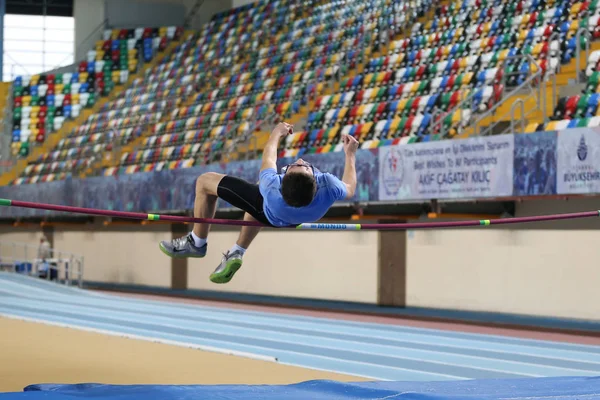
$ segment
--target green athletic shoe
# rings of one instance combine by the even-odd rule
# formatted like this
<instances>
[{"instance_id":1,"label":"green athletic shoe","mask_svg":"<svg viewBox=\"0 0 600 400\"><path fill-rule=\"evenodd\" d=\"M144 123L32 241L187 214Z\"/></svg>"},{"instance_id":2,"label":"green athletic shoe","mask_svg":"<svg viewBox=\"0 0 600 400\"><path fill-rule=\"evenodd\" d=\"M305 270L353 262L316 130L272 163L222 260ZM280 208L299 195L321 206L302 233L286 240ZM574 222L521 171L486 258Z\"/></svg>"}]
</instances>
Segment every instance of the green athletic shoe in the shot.
<instances>
[{"instance_id":1,"label":"green athletic shoe","mask_svg":"<svg viewBox=\"0 0 600 400\"><path fill-rule=\"evenodd\" d=\"M214 283L222 284L229 282L237 271L242 265L242 253L238 251L231 253L229 252L225 253L220 264L216 269L210 276L210 280Z\"/></svg>"}]
</instances>

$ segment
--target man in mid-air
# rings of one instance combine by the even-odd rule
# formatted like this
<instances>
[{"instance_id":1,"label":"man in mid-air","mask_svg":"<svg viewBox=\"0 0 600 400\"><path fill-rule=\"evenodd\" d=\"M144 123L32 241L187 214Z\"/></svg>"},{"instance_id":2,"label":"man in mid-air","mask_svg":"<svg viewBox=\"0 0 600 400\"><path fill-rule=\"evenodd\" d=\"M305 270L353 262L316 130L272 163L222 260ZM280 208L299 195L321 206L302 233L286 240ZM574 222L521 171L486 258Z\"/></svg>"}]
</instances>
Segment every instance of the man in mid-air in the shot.
<instances>
[{"instance_id":1,"label":"man in mid-air","mask_svg":"<svg viewBox=\"0 0 600 400\"><path fill-rule=\"evenodd\" d=\"M322 173L304 160L300 159L282 169L282 173L278 175L276 165L278 144L282 138L293 132L292 124L279 123L273 130L264 148L258 184L254 184L233 176L211 172L202 174L196 181L196 192L194 208L194 218L214 218L218 197L245 212L244 221L257 221L272 227L285 227L314 222L322 218L333 204L339 200L353 198L357 182L355 164L355 155L358 148L358 141L350 135L342 135L345 157L345 166L342 180L329 173ZM207 241L210 225L203 223L196 223L190 233L183 237L168 241L162 241L159 246L164 253L171 257L186 257L201 258L206 255L208 245ZM210 280L215 283L228 283L242 264L243 255L262 227L250 226L243 226L237 241L229 251L225 253L220 264L210 276Z\"/></svg>"}]
</instances>

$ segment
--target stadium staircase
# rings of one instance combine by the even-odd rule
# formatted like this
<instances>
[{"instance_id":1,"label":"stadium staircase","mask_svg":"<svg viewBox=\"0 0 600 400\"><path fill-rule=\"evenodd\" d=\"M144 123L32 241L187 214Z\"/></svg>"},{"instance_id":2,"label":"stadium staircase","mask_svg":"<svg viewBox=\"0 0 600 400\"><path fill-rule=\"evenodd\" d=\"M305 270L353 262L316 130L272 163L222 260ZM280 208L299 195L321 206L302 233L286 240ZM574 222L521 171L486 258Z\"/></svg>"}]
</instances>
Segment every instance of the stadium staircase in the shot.
<instances>
[{"instance_id":1,"label":"stadium staircase","mask_svg":"<svg viewBox=\"0 0 600 400\"><path fill-rule=\"evenodd\" d=\"M341 151L339 132L355 135L363 148L481 135L528 132L600 123L600 63L593 60L600 44L589 39L600 37L600 16L597 1L543 0L501 2L497 0L442 1L432 4L428 1L411 3L412 11L400 2L373 3L314 1L309 8L284 0L280 3L258 3L218 16L185 45L183 56L173 47L162 58L185 57L185 63L165 64L133 85L127 96L152 92L156 86L171 100L165 108L143 110L144 117L125 122L137 130L133 137L111 147L105 158L91 158L81 176L118 174L187 167L217 161L225 162L259 156L273 124L283 119L295 125L297 134L287 138L280 155L293 157L309 152ZM418 9L424 16L405 21L403 29L383 43L377 43L372 33L392 11L400 16ZM41 175L55 170L43 159L44 164L28 171L19 183L31 183L51 177ZM85 136L100 131L94 127L94 117L76 134ZM109 106L123 118L131 108L116 103ZM204 69L209 70L193 88L183 77L196 79ZM588 39L583 43L572 36L583 31Z\"/></svg>"},{"instance_id":2,"label":"stadium staircase","mask_svg":"<svg viewBox=\"0 0 600 400\"><path fill-rule=\"evenodd\" d=\"M236 126L227 127L228 131L223 136L227 137L228 144L224 146L219 157L219 161L229 161L242 158L248 158L250 154L256 155L258 150L263 146L269 134L271 125L284 118L294 124L301 124L307 114L310 107L310 100L299 108L297 112L282 112L275 107L275 111L260 121L254 121L247 135L241 138L229 133L235 131ZM112 155L109 160L102 163L101 168L118 165L122 162L131 154L141 154L148 145L148 135L153 129L146 129L145 134L136 139L128 145L123 147ZM268 50L270 46L279 45L275 40L266 40L255 50L246 52L246 56L237 62L237 66L247 62L262 50ZM312 95L321 94L329 86L330 91L335 89L331 81L325 82L315 82L316 89ZM226 68L222 68L219 75L219 81L223 80L227 84L235 71ZM190 107L199 103L194 96L189 97L180 108ZM176 114L165 114L156 125L168 123ZM210 92L209 87L221 87L221 85L215 85L213 80L209 80L199 93L203 91ZM310 17L310 10L305 9L300 15L296 14L296 20ZM285 27L276 34L286 34L291 30ZM363 64L365 58L370 55L369 50L363 57ZM90 173L99 174L98 169ZM329 2L323 1L317 4L325 4ZM288 100L296 101L297 97ZM362 64L357 67L362 69Z\"/></svg>"},{"instance_id":3,"label":"stadium staircase","mask_svg":"<svg viewBox=\"0 0 600 400\"><path fill-rule=\"evenodd\" d=\"M101 174L106 168L117 166L125 154L133 152L142 148L144 143L152 132L153 125L148 125L140 136L124 146L115 147L112 151L107 153L104 159L90 166L80 177L84 178L88 176ZM206 91L210 91L213 88L218 87L219 81L216 76L211 74L198 86L196 94ZM212 65L219 70L217 74L219 78L231 78L232 74L229 65L219 66ZM196 96L191 94L179 107L181 108L192 107L196 100ZM252 57L251 52L245 52L240 58L236 60L236 63L243 63L250 62ZM166 112L156 124L167 124L172 118L172 113ZM306 10L301 11L300 18L307 18L310 14L310 10ZM281 29L280 33L288 33L292 28L285 26ZM324 4L327 0L321 0ZM236 126L229 129L234 130Z\"/></svg>"},{"instance_id":4,"label":"stadium staircase","mask_svg":"<svg viewBox=\"0 0 600 400\"><path fill-rule=\"evenodd\" d=\"M581 85L581 77L577 73L577 63L579 63L579 71L584 71L587 66L589 53L600 50L600 42L592 41L589 45L589 49L580 48L576 51L582 56L578 57L573 57L569 63L558 67L558 71L537 88L526 94L521 94L517 89L515 94L506 96L496 106L492 111L491 115L486 114L470 124L456 138L466 138L476 134L497 134L510 132L515 133L533 133L538 125L547 123L553 114L559 95L560 88L569 85ZM504 127L500 130L493 130L494 126L500 125Z\"/></svg>"},{"instance_id":5,"label":"stadium staircase","mask_svg":"<svg viewBox=\"0 0 600 400\"><path fill-rule=\"evenodd\" d=\"M347 80L356 75L364 72L366 64L370 58L374 58L383 56L387 54L391 42L409 37L410 35L410 29L415 23L419 23L423 24L430 19L435 13L435 8L450 4L451 0L442 0L432 2L429 10L423 16L418 18L414 21L408 21L402 29L394 35L385 43L381 43L379 50L373 50L373 47L367 48L362 57L353 69L348 68L339 78L324 85L324 90L309 97L305 105L301 106L298 112L294 114L285 121L298 127L301 127L295 131L303 129L310 111L314 109L318 96L333 95L340 92L340 82ZM254 151L256 148L263 149L270 134L270 129L264 129L255 133L256 137L255 142L251 145L247 143L238 147L236 151L243 159L245 153Z\"/></svg>"},{"instance_id":6,"label":"stadium staircase","mask_svg":"<svg viewBox=\"0 0 600 400\"><path fill-rule=\"evenodd\" d=\"M80 174L81 179L88 176L97 175L104 169L113 166L118 165L124 154L133 152L139 148L141 148L144 142L151 134L154 124L148 124L144 129L141 135L137 137L130 142L122 146L115 146L111 151L107 152L102 160L99 160L91 165L88 169ZM216 82L213 76L208 76L200 85L200 90L208 90ZM156 124L166 124L171 118L171 112L165 112ZM195 96L192 95L186 98L180 107L189 107L193 104Z\"/></svg>"}]
</instances>

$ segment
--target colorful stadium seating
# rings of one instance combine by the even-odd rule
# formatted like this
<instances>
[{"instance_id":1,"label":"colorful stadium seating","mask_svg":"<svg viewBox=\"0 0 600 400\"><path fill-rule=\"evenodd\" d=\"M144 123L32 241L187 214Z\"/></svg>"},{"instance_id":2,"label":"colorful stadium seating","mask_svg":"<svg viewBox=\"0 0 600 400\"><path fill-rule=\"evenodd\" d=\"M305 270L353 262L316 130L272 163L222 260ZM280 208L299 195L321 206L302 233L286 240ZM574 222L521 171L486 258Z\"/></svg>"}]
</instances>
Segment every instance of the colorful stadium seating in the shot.
<instances>
[{"instance_id":1,"label":"colorful stadium seating","mask_svg":"<svg viewBox=\"0 0 600 400\"><path fill-rule=\"evenodd\" d=\"M576 33L583 28L594 38L600 37L600 9L597 2L580 2L569 0L470 0L443 2L430 11L431 0L408 2L404 0L322 1L300 3L284 0L269 2L265 0L216 15L211 22L191 36L130 86L60 142L55 149L27 167L15 184L56 179L97 167L98 161L111 152L119 156L114 165L102 170L103 175L188 167L217 159L238 140L247 140L255 124L274 115L305 122L304 129L286 138L280 149L281 156L296 156L306 153L341 151L340 135L345 132L358 138L364 148L451 138L467 130L468 125L505 99L508 93L537 72L532 60L541 68L541 78L548 77L573 61L577 50ZM146 46L163 49L175 32L139 29L132 31L110 31L88 55L87 63L80 66L81 71L111 72L107 82L121 82L121 74L136 70L139 50L146 59ZM600 83L600 53L592 52L587 63L588 86L581 95L559 99L549 124L532 121L525 131L599 125L598 90ZM68 99L81 107L68 109L71 116L94 99L77 97ZM396 34L388 45L380 42L383 27ZM39 124L29 109L25 122L30 125ZM400 28L409 22L409 29L399 36ZM131 144L123 151L117 151L123 144Z\"/></svg>"},{"instance_id":2,"label":"colorful stadium seating","mask_svg":"<svg viewBox=\"0 0 600 400\"><path fill-rule=\"evenodd\" d=\"M29 153L31 144L44 142L47 135L60 129L65 120L76 118L84 108L91 108L100 97L107 96L115 85L121 85L127 82L130 73L138 71L138 52L142 53L144 62L150 61L156 52L163 48L168 41L178 38L182 31L175 27L156 28L141 28L133 30L108 30L104 32L104 40L98 43L96 49L89 52L86 60L80 62L76 71L60 74L44 74L32 76L18 76L13 83L13 126L12 151L14 156L26 157Z\"/></svg>"},{"instance_id":3,"label":"colorful stadium seating","mask_svg":"<svg viewBox=\"0 0 600 400\"><path fill-rule=\"evenodd\" d=\"M77 127L51 151L39 157L35 162L28 165L17 182L23 183L61 179L73 173L85 170L108 149L117 144L121 144L133 137L139 136L141 127L153 120L149 113L163 110L175 101L144 102L128 107L114 107L115 102L124 105L120 99L105 104L99 113L91 115L84 124ZM88 60L79 64L79 71L87 70L91 72L82 72L62 74L61 79L74 75L87 75L85 89L91 93L64 95L63 106L56 109L54 115L49 114L49 119L46 123L54 121L54 127L37 134L36 141L43 142L45 138L43 134L59 130L66 118L76 118L84 106L76 103L72 106L64 103L76 100L82 102L86 99L86 108L91 108L99 97L108 95L114 86L123 84L129 79L129 73L138 70L137 48L142 48L144 62L148 62L172 40L177 40L182 34L181 28L171 27L156 29L114 30L105 32L104 46L113 46L107 50L98 50L88 53ZM13 152L16 146L23 157L29 154L31 133L14 130L13 135ZM37 112L31 107L23 108L24 115L19 115L18 110L14 111L15 125L18 118L27 123L27 112ZM125 46L134 47L124 56L116 57ZM83 91L79 84L71 84L69 89ZM40 78L56 80L54 76L42 77Z\"/></svg>"},{"instance_id":4,"label":"colorful stadium seating","mask_svg":"<svg viewBox=\"0 0 600 400\"><path fill-rule=\"evenodd\" d=\"M393 2L375 2L358 4L354 13L340 3L328 8L330 14L350 18L331 21L326 15L295 22L293 31L278 34L263 47L259 47L245 59L229 67L230 74L219 78L216 88L199 92L193 103L174 110L168 121L156 124L150 137L144 140L139 150L122 154L120 166L106 169L105 175L191 166L196 162L206 162L214 160L213 155L229 145L232 137L242 137L248 134L253 120L262 120L272 113L288 118L298 112L306 103L306 95L323 92L323 82L337 75L342 75L359 64L359 60L370 54L371 36L363 32L374 29L376 21ZM356 10L362 13L360 17L356 17Z\"/></svg>"},{"instance_id":5,"label":"colorful stadium seating","mask_svg":"<svg viewBox=\"0 0 600 400\"><path fill-rule=\"evenodd\" d=\"M281 149L280 155L296 156L305 153L340 151L339 132L352 134L360 140L362 148L370 148L392 144L444 139L460 133L478 115L492 108L502 100L507 88L518 86L530 76L533 66L524 56L529 55L541 66L543 77L556 72L559 66L569 63L572 59L576 48L575 35L580 26L594 32L598 30L598 3L583 3L564 1L486 1L476 0L452 3L437 8L435 17L425 23L413 25L412 36L392 42L387 55L373 58L367 63L364 73L352 76L342 82L338 93L321 97L312 105L305 130L287 138ZM589 95L560 100L554 116L570 118L591 117L597 110L597 96ZM590 72L590 86L597 86L596 81L600 76ZM571 122L566 125L576 126L577 122Z\"/></svg>"}]
</instances>

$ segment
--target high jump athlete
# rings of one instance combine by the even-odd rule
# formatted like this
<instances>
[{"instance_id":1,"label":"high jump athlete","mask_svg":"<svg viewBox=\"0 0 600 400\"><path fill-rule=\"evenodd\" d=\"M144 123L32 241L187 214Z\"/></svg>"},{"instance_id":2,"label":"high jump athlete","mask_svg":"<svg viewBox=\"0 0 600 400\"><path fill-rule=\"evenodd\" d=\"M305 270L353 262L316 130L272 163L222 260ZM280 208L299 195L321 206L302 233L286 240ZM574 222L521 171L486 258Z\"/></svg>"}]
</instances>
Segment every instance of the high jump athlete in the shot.
<instances>
[{"instance_id":1,"label":"high jump athlete","mask_svg":"<svg viewBox=\"0 0 600 400\"><path fill-rule=\"evenodd\" d=\"M245 212L244 221L258 221L270 227L285 227L314 222L323 217L335 201L353 198L357 182L355 164L355 155L358 148L358 141L350 135L342 135L345 158L345 166L342 180L329 173L323 173L304 160L299 159L283 168L281 174L277 173L276 165L278 144L283 137L293 133L292 125L282 122L274 128L264 148L258 184L254 184L233 176L212 172L204 173L197 179L194 212L195 218L213 218L216 211L217 199L220 198ZM202 258L207 254L207 242L210 224L196 223L190 233L183 237L168 241L162 241L159 245L161 251L171 257L183 257ZM215 283L228 283L242 264L243 255L262 227L243 226L237 241L230 250L225 253L220 264L210 276L210 280Z\"/></svg>"}]
</instances>

